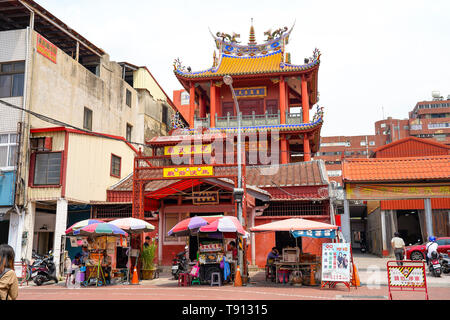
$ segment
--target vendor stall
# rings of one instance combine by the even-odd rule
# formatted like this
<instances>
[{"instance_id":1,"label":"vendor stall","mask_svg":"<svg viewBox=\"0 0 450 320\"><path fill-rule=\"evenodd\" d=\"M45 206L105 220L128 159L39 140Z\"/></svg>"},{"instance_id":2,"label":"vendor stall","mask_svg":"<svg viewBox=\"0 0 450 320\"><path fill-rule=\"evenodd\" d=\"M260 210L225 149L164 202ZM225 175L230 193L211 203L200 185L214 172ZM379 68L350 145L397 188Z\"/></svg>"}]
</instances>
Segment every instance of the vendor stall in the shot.
<instances>
[{"instance_id":1,"label":"vendor stall","mask_svg":"<svg viewBox=\"0 0 450 320\"><path fill-rule=\"evenodd\" d=\"M75 238L78 246L80 238L82 244L86 249L86 256L82 258L82 263L73 267L79 268L81 276L80 280L85 287L95 283L96 287L117 282L119 278L122 279L125 274L116 269L117 265L116 259L117 251L117 247L127 247L127 238L128 234L119 228L108 223L98 222L91 223L87 222L72 226L66 230L66 235L72 236L71 238ZM72 239L71 243L75 243Z\"/></svg>"},{"instance_id":2,"label":"vendor stall","mask_svg":"<svg viewBox=\"0 0 450 320\"><path fill-rule=\"evenodd\" d=\"M291 282L297 283L316 284L315 278L316 274L320 269L321 263L320 257L302 252L299 248L283 248L282 254L271 263L271 265L266 265L266 272L267 278L272 278L274 281L286 283ZM249 229L252 232L264 232L287 231L296 239L299 237L308 237L336 239L338 226L305 219L296 218L292 218L261 225ZM276 270L273 276L270 274L271 270Z\"/></svg>"},{"instance_id":3,"label":"vendor stall","mask_svg":"<svg viewBox=\"0 0 450 320\"><path fill-rule=\"evenodd\" d=\"M186 219L180 222L171 229L167 234L178 236L195 235L190 239L196 239L196 246L197 250L196 259L190 262L191 267L194 265L199 267L198 277L201 283L207 283L211 281L212 273L219 273L221 282L230 281L232 278L236 263L235 258L231 251L227 253L227 248L226 243L227 239L237 241L238 237L247 235L245 231L235 216L197 216Z\"/></svg>"}]
</instances>

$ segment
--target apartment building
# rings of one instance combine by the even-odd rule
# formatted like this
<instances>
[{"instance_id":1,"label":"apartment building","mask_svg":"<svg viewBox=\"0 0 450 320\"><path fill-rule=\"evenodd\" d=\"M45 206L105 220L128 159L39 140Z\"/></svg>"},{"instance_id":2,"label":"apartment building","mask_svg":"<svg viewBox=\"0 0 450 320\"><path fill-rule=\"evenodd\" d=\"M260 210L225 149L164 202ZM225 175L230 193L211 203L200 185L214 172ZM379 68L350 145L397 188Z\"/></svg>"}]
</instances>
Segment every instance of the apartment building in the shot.
<instances>
[{"instance_id":1,"label":"apartment building","mask_svg":"<svg viewBox=\"0 0 450 320\"><path fill-rule=\"evenodd\" d=\"M90 201L106 201L106 188L132 172L134 155L141 149L145 153L145 141L157 136L164 135L170 130L170 120L174 112L173 103L146 67L140 67L129 63L111 61L108 54L32 0L0 1L0 115L0 218L0 243L8 243L14 247L17 259L24 257L31 258L32 249L42 254L53 248L57 264L64 246L61 239L69 222L77 221L90 216Z\"/></svg>"}]
</instances>

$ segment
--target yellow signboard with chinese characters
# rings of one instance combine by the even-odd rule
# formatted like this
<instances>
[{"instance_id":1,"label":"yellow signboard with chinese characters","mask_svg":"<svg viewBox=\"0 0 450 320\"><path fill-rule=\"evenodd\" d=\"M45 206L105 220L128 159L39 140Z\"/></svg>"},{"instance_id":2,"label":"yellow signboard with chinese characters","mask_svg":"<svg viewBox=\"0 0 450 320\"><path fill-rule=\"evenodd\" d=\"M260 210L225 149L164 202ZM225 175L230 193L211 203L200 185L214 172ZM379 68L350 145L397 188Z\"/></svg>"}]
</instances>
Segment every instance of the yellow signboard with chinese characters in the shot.
<instances>
[{"instance_id":1,"label":"yellow signboard with chinese characters","mask_svg":"<svg viewBox=\"0 0 450 320\"><path fill-rule=\"evenodd\" d=\"M193 154L210 154L212 149L210 145L187 145L185 146L181 145L178 145L174 146L166 146L164 149L164 155L174 155Z\"/></svg>"},{"instance_id":2,"label":"yellow signboard with chinese characters","mask_svg":"<svg viewBox=\"0 0 450 320\"><path fill-rule=\"evenodd\" d=\"M351 184L346 184L346 194L348 200L390 200L413 199L436 198L443 198L450 197L450 185L430 186L423 185L421 186L407 185L403 186L381 185Z\"/></svg>"},{"instance_id":3,"label":"yellow signboard with chinese characters","mask_svg":"<svg viewBox=\"0 0 450 320\"><path fill-rule=\"evenodd\" d=\"M163 171L163 176L167 178L174 177L196 177L209 176L213 176L214 172L213 166L195 166L191 167L186 167L164 168Z\"/></svg>"}]
</instances>

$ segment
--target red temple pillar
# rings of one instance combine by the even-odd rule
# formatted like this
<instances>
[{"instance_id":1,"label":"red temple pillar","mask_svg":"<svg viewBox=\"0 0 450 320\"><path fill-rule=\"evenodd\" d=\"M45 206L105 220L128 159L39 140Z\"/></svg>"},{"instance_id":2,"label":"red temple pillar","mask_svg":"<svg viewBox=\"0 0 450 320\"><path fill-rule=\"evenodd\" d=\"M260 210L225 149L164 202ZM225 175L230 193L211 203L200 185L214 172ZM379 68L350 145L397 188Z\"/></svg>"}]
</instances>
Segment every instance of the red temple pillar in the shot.
<instances>
[{"instance_id":1,"label":"red temple pillar","mask_svg":"<svg viewBox=\"0 0 450 320\"><path fill-rule=\"evenodd\" d=\"M301 87L302 105L303 119L303 123L309 123L309 99L308 90L307 81L306 77L302 76L301 81Z\"/></svg>"},{"instance_id":2,"label":"red temple pillar","mask_svg":"<svg viewBox=\"0 0 450 320\"><path fill-rule=\"evenodd\" d=\"M280 109L280 124L286 124L286 116L285 112L287 107L286 104L287 101L286 96L286 83L284 79L284 77L281 77L279 84L279 89Z\"/></svg>"},{"instance_id":3,"label":"red temple pillar","mask_svg":"<svg viewBox=\"0 0 450 320\"><path fill-rule=\"evenodd\" d=\"M192 81L190 84L190 99L189 124L191 128L194 128L194 124L195 106L195 85Z\"/></svg>"},{"instance_id":4,"label":"red temple pillar","mask_svg":"<svg viewBox=\"0 0 450 320\"><path fill-rule=\"evenodd\" d=\"M287 164L288 162L288 144L287 140L285 136L282 136L280 140L280 160L281 164Z\"/></svg>"},{"instance_id":5,"label":"red temple pillar","mask_svg":"<svg viewBox=\"0 0 450 320\"><path fill-rule=\"evenodd\" d=\"M304 161L311 161L311 152L309 140L309 135L310 134L306 133L304 135L304 142L303 140L304 148Z\"/></svg>"},{"instance_id":6,"label":"red temple pillar","mask_svg":"<svg viewBox=\"0 0 450 320\"><path fill-rule=\"evenodd\" d=\"M303 123L309 123L309 98L308 91L307 80L305 76L302 76L301 81L301 89L302 103L303 119ZM305 133L304 135L304 139L303 143L304 147L304 161L310 161L311 159L311 152L309 139L309 135Z\"/></svg>"},{"instance_id":7,"label":"red temple pillar","mask_svg":"<svg viewBox=\"0 0 450 320\"><path fill-rule=\"evenodd\" d=\"M205 100L203 95L201 95L199 101L199 114L200 118L205 118L206 116L206 107Z\"/></svg>"},{"instance_id":8,"label":"red temple pillar","mask_svg":"<svg viewBox=\"0 0 450 320\"><path fill-rule=\"evenodd\" d=\"M213 128L214 128L216 124L215 123L216 105L217 101L217 88L214 84L212 80L210 83L210 127Z\"/></svg>"}]
</instances>

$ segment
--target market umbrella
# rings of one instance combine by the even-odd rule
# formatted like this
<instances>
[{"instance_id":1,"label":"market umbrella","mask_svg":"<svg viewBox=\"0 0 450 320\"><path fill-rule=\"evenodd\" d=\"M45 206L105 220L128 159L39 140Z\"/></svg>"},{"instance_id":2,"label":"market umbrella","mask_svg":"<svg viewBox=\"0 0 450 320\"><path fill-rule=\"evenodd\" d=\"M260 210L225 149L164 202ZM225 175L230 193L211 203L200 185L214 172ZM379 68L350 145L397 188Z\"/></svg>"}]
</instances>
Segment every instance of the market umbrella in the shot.
<instances>
[{"instance_id":1,"label":"market umbrella","mask_svg":"<svg viewBox=\"0 0 450 320\"><path fill-rule=\"evenodd\" d=\"M235 232L242 235L246 235L246 232L237 218L233 216L225 216L218 218L209 224L202 227L200 227L199 231L202 232L217 232L230 233L230 232L234 233Z\"/></svg>"},{"instance_id":2,"label":"market umbrella","mask_svg":"<svg viewBox=\"0 0 450 320\"><path fill-rule=\"evenodd\" d=\"M112 224L103 222L101 223L97 223L91 224L80 229L74 231L73 234L76 235L94 235L92 234L99 235L119 235L128 236L127 232L124 231L118 227Z\"/></svg>"},{"instance_id":3,"label":"market umbrella","mask_svg":"<svg viewBox=\"0 0 450 320\"><path fill-rule=\"evenodd\" d=\"M222 217L224 217L220 215L216 216L197 216L185 219L176 224L168 233L169 236L175 235L178 236L186 236L192 234L190 233L197 230L201 227L209 224Z\"/></svg>"},{"instance_id":4,"label":"market umbrella","mask_svg":"<svg viewBox=\"0 0 450 320\"><path fill-rule=\"evenodd\" d=\"M117 219L109 222L107 223L114 225L127 232L131 234L134 234L153 231L155 228L153 225L141 219L133 218L120 218L122 219Z\"/></svg>"},{"instance_id":5,"label":"market umbrella","mask_svg":"<svg viewBox=\"0 0 450 320\"><path fill-rule=\"evenodd\" d=\"M74 232L76 230L78 230L89 225L97 223L103 223L104 221L93 219L87 219L78 222L74 224L65 231L66 234L70 234Z\"/></svg>"}]
</instances>

